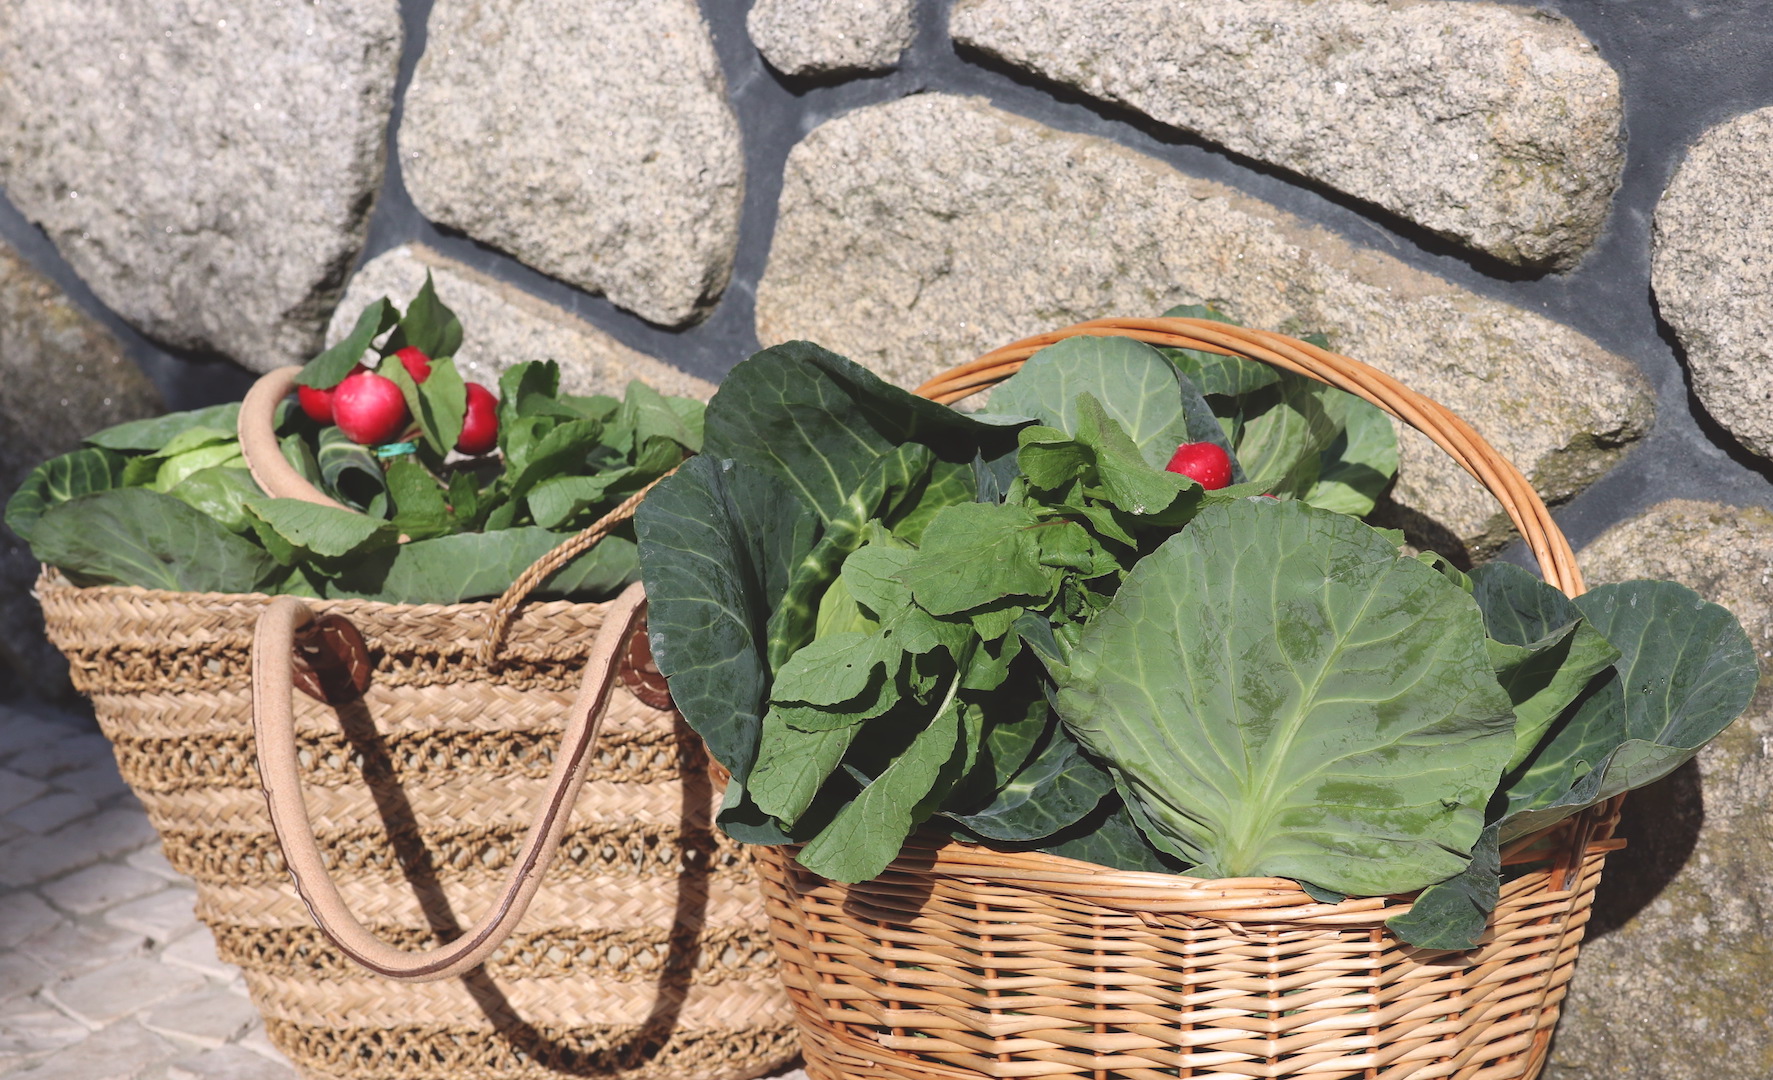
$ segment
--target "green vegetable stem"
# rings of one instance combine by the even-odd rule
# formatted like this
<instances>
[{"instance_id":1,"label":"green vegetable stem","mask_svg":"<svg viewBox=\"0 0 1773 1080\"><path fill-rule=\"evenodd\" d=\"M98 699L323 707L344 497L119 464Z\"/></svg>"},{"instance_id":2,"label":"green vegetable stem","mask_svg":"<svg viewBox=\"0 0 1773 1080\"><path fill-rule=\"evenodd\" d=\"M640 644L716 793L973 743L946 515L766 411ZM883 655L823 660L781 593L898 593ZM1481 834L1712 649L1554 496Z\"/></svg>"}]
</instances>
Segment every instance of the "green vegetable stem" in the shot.
<instances>
[{"instance_id":1,"label":"green vegetable stem","mask_svg":"<svg viewBox=\"0 0 1773 1080\"><path fill-rule=\"evenodd\" d=\"M462 326L427 282L403 314L384 298L367 307L346 339L314 358L298 376L300 402L283 402L275 420L279 446L290 465L340 506L268 497L252 479L236 437L237 404L223 405L120 425L89 436L84 447L37 467L8 502L4 519L41 560L80 585L118 584L170 590L366 598L401 603L451 603L499 595L539 557L702 448L703 405L631 382L623 398L564 393L553 361L518 364L502 374L497 394L460 378L453 358L463 339ZM600 598L618 591L640 572L631 529L621 528L549 578L538 595ZM360 402L344 394L349 378L378 380Z\"/></svg>"},{"instance_id":2,"label":"green vegetable stem","mask_svg":"<svg viewBox=\"0 0 1773 1080\"><path fill-rule=\"evenodd\" d=\"M1130 870L1291 877L1316 899L1421 892L1391 928L1418 946L1457 949L1475 945L1501 888L1501 846L1675 768L1743 709L1757 679L1746 636L1727 612L1666 581L1605 586L1574 601L1507 563L1463 573L1435 554L1410 555L1398 533L1363 524L1397 470L1392 421L1365 401L1249 361L1104 337L1070 337L1039 352L992 393L986 413L961 414L912 395L805 341L776 346L736 366L708 407L703 452L653 491L635 518L655 656L685 717L732 775L719 821L744 842L796 845L800 863L832 879L857 882L881 873L916 828L942 829L974 842L1043 850ZM1222 319L1207 308L1170 313Z\"/></svg>"}]
</instances>

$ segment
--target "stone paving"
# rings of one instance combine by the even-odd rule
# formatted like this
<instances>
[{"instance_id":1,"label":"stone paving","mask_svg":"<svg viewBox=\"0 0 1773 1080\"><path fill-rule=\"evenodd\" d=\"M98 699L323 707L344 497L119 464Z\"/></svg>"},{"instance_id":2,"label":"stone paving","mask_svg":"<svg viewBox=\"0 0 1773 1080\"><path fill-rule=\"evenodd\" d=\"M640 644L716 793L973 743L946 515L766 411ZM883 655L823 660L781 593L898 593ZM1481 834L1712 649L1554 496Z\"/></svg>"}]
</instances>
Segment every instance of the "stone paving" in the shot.
<instances>
[{"instance_id":1,"label":"stone paving","mask_svg":"<svg viewBox=\"0 0 1773 1080\"><path fill-rule=\"evenodd\" d=\"M0 1076L52 1080L295 1080L298 1074L267 1041L237 969L219 960L209 933L193 916L194 890L167 865L141 806L122 781L108 745L91 719L42 705L0 703Z\"/></svg>"}]
</instances>

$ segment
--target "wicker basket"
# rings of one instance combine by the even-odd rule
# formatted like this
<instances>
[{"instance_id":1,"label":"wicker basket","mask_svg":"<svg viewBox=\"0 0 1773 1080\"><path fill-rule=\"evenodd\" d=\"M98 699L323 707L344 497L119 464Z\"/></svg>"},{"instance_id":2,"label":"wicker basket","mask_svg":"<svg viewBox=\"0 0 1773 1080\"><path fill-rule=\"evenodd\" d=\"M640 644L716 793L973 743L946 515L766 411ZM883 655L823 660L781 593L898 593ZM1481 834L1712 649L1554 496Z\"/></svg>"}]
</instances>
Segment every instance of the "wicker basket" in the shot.
<instances>
[{"instance_id":1,"label":"wicker basket","mask_svg":"<svg viewBox=\"0 0 1773 1080\"><path fill-rule=\"evenodd\" d=\"M1576 955L1619 807L1615 800L1503 852L1512 872L1481 946L1466 953L1429 952L1402 945L1383 925L1409 898L1316 903L1283 878L1209 880L1111 869L1034 852L1006 853L917 835L879 879L856 885L831 884L792 862L792 849L768 849L764 856L765 893L785 980L797 1007L809 1073L818 1080L1002 1077L1248 1078L1525 1080L1538 1075ZM1120 334L1156 344L1246 356L1350 390L1425 432L1498 496L1553 583L1572 595L1583 588L1568 545L1525 480L1458 418L1375 371L1290 338L1203 320L1101 320L1018 342L929 382L918 392L948 403L1002 380L1039 348L1077 334Z\"/></svg>"},{"instance_id":2,"label":"wicker basket","mask_svg":"<svg viewBox=\"0 0 1773 1080\"><path fill-rule=\"evenodd\" d=\"M197 915L213 930L220 957L241 967L272 1042L309 1076L369 1080L575 1076L741 1080L777 1071L797 1054L791 1009L779 984L752 857L711 825L719 797L699 742L639 676L610 691L581 792L523 925L480 967L443 981L397 984L359 968L317 928L291 881L255 767L251 653L268 596L172 593L125 587L77 588L48 571L38 586L51 641L62 651L159 835L168 861L198 885ZM316 611L346 617L366 639L370 681L362 696L335 706L297 695L294 750L326 869L365 928L398 947L418 948L452 940L498 900L548 788L563 724L609 605L562 602L519 605L516 591L495 604L399 605L359 601L315 602Z\"/></svg>"}]
</instances>

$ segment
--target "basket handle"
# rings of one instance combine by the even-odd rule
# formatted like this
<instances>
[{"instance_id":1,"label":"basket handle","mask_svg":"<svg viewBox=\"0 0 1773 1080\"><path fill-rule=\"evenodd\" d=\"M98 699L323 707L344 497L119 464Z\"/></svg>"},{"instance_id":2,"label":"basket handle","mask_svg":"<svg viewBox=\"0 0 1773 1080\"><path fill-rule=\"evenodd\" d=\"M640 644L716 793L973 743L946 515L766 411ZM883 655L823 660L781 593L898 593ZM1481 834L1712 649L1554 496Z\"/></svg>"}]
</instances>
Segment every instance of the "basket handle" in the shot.
<instances>
[{"instance_id":1,"label":"basket handle","mask_svg":"<svg viewBox=\"0 0 1773 1080\"><path fill-rule=\"evenodd\" d=\"M266 494L278 498L290 498L339 509L351 509L338 503L312 484L285 459L278 444L274 428L275 408L281 401L296 389L295 379L301 370L299 366L291 365L275 369L256 380L243 399L237 418L236 430L241 449L253 479Z\"/></svg>"},{"instance_id":2,"label":"basket handle","mask_svg":"<svg viewBox=\"0 0 1773 1080\"><path fill-rule=\"evenodd\" d=\"M1489 491L1503 507L1539 564L1543 579L1573 598L1585 589L1571 546L1535 490L1518 469L1452 411L1372 367L1286 335L1204 319L1163 317L1155 318L1106 318L1086 321L1008 344L926 381L915 393L947 405L990 387L1014 374L1032 354L1063 339L1079 336L1122 336L1159 346L1189 349L1253 360L1334 386L1364 399L1426 435Z\"/></svg>"},{"instance_id":3,"label":"basket handle","mask_svg":"<svg viewBox=\"0 0 1773 1080\"><path fill-rule=\"evenodd\" d=\"M284 457L276 437L274 425L276 405L296 389L295 380L302 368L294 365L277 368L257 379L243 400L237 419L237 436L250 473L262 491L273 497L292 498L355 513L359 512L337 502L307 480ZM488 631L481 643L476 657L482 665L491 666L519 607L543 580L575 559L632 516L645 495L665 476L661 475L603 517L543 555L515 580L487 611Z\"/></svg>"},{"instance_id":4,"label":"basket handle","mask_svg":"<svg viewBox=\"0 0 1773 1080\"><path fill-rule=\"evenodd\" d=\"M299 599L287 596L274 598L259 618L252 647L252 709L258 768L273 828L296 887L317 926L346 956L375 973L403 981L430 981L458 975L478 965L507 938L521 920L556 851L585 778L590 755L608 707L618 664L646 606L642 586L635 582L606 607L546 790L541 811L528 830L519 856L496 903L465 935L450 944L412 954L384 943L364 926L346 905L322 858L302 791L292 706L293 654L298 632L313 623L313 612Z\"/></svg>"}]
</instances>

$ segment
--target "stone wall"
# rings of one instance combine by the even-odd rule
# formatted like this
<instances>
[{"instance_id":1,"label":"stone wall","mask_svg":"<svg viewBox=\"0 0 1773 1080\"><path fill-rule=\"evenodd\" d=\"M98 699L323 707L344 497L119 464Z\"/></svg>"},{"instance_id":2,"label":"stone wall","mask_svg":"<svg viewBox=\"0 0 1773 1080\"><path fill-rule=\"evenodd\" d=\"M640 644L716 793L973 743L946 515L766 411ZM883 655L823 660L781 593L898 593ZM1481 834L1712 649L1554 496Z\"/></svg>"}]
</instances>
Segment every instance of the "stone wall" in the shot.
<instances>
[{"instance_id":1,"label":"stone wall","mask_svg":"<svg viewBox=\"0 0 1773 1080\"><path fill-rule=\"evenodd\" d=\"M1556 0L1530 7L1457 0L338 0L233 6L206 0L31 0L0 8L0 486L99 425L240 395L250 373L307 358L377 294L407 299L428 269L468 327L462 363L485 378L523 358L556 357L577 389L619 389L630 377L700 396L757 346L809 336L908 385L1009 339L1079 319L1211 300L1252 325L1313 332L1459 410L1533 479L1600 579L1647 572L1684 579L1735 608L1773 655L1767 603L1773 524L1773 8L1699 0L1675 6ZM1755 1079L1773 1075L1770 837L1761 809L1773 788L1767 693L1731 738L1640 801L1637 848L1620 857L1548 1076ZM1419 538L1462 558L1513 557L1508 527L1483 493L1425 441L1411 436L1385 512ZM37 634L28 552L0 537L0 648L15 687L56 694L63 678Z\"/></svg>"}]
</instances>

